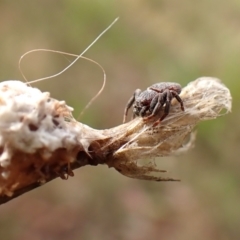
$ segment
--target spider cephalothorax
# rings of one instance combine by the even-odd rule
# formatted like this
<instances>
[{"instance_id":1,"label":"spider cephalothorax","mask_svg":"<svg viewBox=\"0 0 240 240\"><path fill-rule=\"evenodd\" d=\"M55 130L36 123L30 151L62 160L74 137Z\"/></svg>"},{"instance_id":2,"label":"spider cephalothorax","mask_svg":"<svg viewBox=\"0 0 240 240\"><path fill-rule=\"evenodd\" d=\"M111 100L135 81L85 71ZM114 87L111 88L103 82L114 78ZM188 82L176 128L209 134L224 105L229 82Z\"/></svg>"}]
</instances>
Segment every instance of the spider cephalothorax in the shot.
<instances>
[{"instance_id":1,"label":"spider cephalothorax","mask_svg":"<svg viewBox=\"0 0 240 240\"><path fill-rule=\"evenodd\" d=\"M174 97L180 103L182 111L184 111L183 102L179 95L181 92L181 85L177 83L167 82L163 82L154 84L146 89L145 91L141 91L140 89L136 89L133 95L129 100L126 106L124 113L124 117L123 122L127 121L126 120L127 114L129 109L133 106L133 118L137 116L144 117L144 121L150 119L158 114L164 106L164 113L158 121L158 123L162 121L169 113L171 102Z\"/></svg>"}]
</instances>

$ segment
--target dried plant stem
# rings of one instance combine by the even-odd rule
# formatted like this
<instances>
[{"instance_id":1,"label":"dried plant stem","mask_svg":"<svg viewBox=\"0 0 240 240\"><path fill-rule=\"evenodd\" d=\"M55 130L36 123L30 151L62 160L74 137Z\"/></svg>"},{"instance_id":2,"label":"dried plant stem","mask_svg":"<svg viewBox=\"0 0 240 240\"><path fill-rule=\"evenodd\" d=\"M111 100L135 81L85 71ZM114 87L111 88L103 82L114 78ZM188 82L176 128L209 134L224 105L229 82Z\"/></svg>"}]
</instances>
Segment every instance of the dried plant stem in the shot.
<instances>
[{"instance_id":1,"label":"dried plant stem","mask_svg":"<svg viewBox=\"0 0 240 240\"><path fill-rule=\"evenodd\" d=\"M186 140L192 132L197 123L204 120L213 119L223 114L222 109L227 113L231 110L231 96L229 90L217 79L204 77L193 81L182 90L181 96L186 110L182 112L177 103L173 101L170 113L166 119L156 127L152 127L155 120L145 123L139 118L111 129L103 130L96 130L76 121L71 114L72 109L63 102L51 99L49 93L43 93L18 81L9 81L0 83L0 147L1 151L0 162L0 204L4 203L22 194L40 186L58 177L65 179L73 175L72 170L88 165L105 164L114 168L123 175L134 178L159 181L175 181L171 178L164 178L158 175L166 171L157 168L154 164L140 165L139 160L147 158L151 160L157 157L172 155L179 152L186 151L193 145L192 137L187 144Z\"/></svg>"}]
</instances>

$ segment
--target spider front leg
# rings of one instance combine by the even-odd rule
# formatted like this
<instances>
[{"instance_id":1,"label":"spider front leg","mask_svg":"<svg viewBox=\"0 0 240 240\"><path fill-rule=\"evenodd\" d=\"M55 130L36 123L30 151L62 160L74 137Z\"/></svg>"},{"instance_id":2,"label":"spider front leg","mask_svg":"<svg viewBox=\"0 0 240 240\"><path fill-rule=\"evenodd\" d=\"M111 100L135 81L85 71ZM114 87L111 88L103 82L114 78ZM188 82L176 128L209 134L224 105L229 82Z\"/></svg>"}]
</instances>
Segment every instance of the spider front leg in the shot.
<instances>
[{"instance_id":1,"label":"spider front leg","mask_svg":"<svg viewBox=\"0 0 240 240\"><path fill-rule=\"evenodd\" d=\"M144 121L146 121L156 116L163 106L165 102L166 94L165 92L161 93L158 93L152 100L150 105L150 109L151 115L148 116L144 118Z\"/></svg>"},{"instance_id":2,"label":"spider front leg","mask_svg":"<svg viewBox=\"0 0 240 240\"><path fill-rule=\"evenodd\" d=\"M163 103L162 107L165 104L164 112L160 119L156 121L153 125L153 127L154 127L161 123L162 120L166 118L165 117L169 114L170 108L171 103L173 96L172 92L170 90L166 90L163 94L164 95L163 99Z\"/></svg>"},{"instance_id":3,"label":"spider front leg","mask_svg":"<svg viewBox=\"0 0 240 240\"><path fill-rule=\"evenodd\" d=\"M148 111L148 106L143 106L140 112L139 113L139 114L142 118L146 113L147 109ZM133 119L136 115L135 113L133 116Z\"/></svg>"},{"instance_id":4,"label":"spider front leg","mask_svg":"<svg viewBox=\"0 0 240 240\"><path fill-rule=\"evenodd\" d=\"M172 97L173 99L173 96L171 92L172 91L167 90L164 92L166 96L165 103L164 114L162 116L158 121L159 121L159 124L169 113L170 108Z\"/></svg>"},{"instance_id":5,"label":"spider front leg","mask_svg":"<svg viewBox=\"0 0 240 240\"><path fill-rule=\"evenodd\" d=\"M136 98L139 94L140 96L141 91L140 89L136 89L134 93L127 103L127 104L124 111L123 122L124 123L126 122L126 118L127 118L128 111L132 106L135 101Z\"/></svg>"}]
</instances>

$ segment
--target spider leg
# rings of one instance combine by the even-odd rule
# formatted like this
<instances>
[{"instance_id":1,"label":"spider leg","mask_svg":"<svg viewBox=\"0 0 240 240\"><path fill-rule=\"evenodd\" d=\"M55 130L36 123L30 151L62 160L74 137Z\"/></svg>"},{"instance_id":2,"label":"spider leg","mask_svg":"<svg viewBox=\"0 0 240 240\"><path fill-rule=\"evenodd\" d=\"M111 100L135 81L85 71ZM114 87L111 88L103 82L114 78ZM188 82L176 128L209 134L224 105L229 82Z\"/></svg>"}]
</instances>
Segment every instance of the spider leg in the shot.
<instances>
[{"instance_id":1,"label":"spider leg","mask_svg":"<svg viewBox=\"0 0 240 240\"><path fill-rule=\"evenodd\" d=\"M127 114L128 114L128 110L130 109L134 102L136 97L141 93L141 90L140 89L136 89L134 93L127 103L127 104L124 111L123 122L124 123L126 122Z\"/></svg>"},{"instance_id":2,"label":"spider leg","mask_svg":"<svg viewBox=\"0 0 240 240\"><path fill-rule=\"evenodd\" d=\"M164 112L161 118L156 121L153 125L153 127L154 127L161 123L162 120L165 119L165 118L169 113L171 103L172 97L173 99L172 93L168 90L167 90L161 94L163 95L162 98L162 106L163 106L165 102L165 105Z\"/></svg>"},{"instance_id":3,"label":"spider leg","mask_svg":"<svg viewBox=\"0 0 240 240\"><path fill-rule=\"evenodd\" d=\"M164 104L165 100L164 101L165 97L165 94L166 96L165 91L164 93L160 93L154 97L150 105L150 109L153 109L151 115L150 115L143 119L145 120L145 121L150 119L154 117L160 110Z\"/></svg>"},{"instance_id":4,"label":"spider leg","mask_svg":"<svg viewBox=\"0 0 240 240\"><path fill-rule=\"evenodd\" d=\"M149 112L150 111L152 113L158 101L159 95L159 94L155 96L152 100L150 104Z\"/></svg>"},{"instance_id":5,"label":"spider leg","mask_svg":"<svg viewBox=\"0 0 240 240\"><path fill-rule=\"evenodd\" d=\"M165 103L164 113L160 119L161 122L169 113L171 102L171 101L173 97L172 93L168 90L167 89L164 93L166 94L166 98Z\"/></svg>"},{"instance_id":6,"label":"spider leg","mask_svg":"<svg viewBox=\"0 0 240 240\"><path fill-rule=\"evenodd\" d=\"M148 106L143 106L140 112L140 116L143 117L148 109Z\"/></svg>"},{"instance_id":7,"label":"spider leg","mask_svg":"<svg viewBox=\"0 0 240 240\"><path fill-rule=\"evenodd\" d=\"M183 102L179 95L174 91L172 91L172 95L176 98L179 103L180 103L182 111L184 111L184 107Z\"/></svg>"}]
</instances>

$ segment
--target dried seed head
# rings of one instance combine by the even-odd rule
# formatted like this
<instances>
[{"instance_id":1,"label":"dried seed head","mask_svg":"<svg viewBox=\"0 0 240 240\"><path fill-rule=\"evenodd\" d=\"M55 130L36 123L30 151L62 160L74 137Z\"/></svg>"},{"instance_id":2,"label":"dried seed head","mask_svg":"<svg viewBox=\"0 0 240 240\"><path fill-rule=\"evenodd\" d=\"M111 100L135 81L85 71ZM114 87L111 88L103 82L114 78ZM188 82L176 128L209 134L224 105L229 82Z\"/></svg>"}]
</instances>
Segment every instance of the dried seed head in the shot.
<instances>
[{"instance_id":1,"label":"dried seed head","mask_svg":"<svg viewBox=\"0 0 240 240\"><path fill-rule=\"evenodd\" d=\"M118 131L125 132L118 137L121 142L124 137L126 143L119 149L115 152L114 157L109 166L115 167L121 173L130 177L144 179L160 181L170 179L164 179L160 177L151 176L152 172L159 172L154 163L154 157L169 156L181 152L186 151L193 146L195 137L193 131L195 127L200 121L213 119L231 111L232 98L229 89L221 83L219 79L208 77L202 77L190 83L182 89L181 95L180 95L184 103L185 111L181 111L180 107L176 100L172 101L172 106L169 115L160 124L155 127L153 125L155 120L146 124L142 120L142 118L138 118L120 128L126 128ZM143 166L140 165L140 159L152 159L151 165ZM190 140L186 143L186 139Z\"/></svg>"},{"instance_id":2,"label":"dried seed head","mask_svg":"<svg viewBox=\"0 0 240 240\"><path fill-rule=\"evenodd\" d=\"M181 96L186 111L182 111L177 101L173 100L169 115L158 125L153 127L154 122L158 119L145 123L141 117L111 129L103 130L96 130L76 121L71 114L72 108L68 107L65 102L51 99L49 93L43 93L38 89L30 87L20 81L8 81L0 83L0 198L2 203L7 199L23 193L25 188L33 184L46 182L58 176L73 175L71 167L77 162L77 167L88 164L95 165L102 163L114 168L125 176L142 179L161 181L170 181L175 179L158 177L151 174L165 172L157 168L154 163L154 158L161 156L168 156L187 150L192 147L194 141L193 128L201 121L215 118L231 111L231 103L232 99L229 91L217 78L202 77L188 84L182 91ZM140 159L150 159L150 164L140 165ZM188 144L185 140L190 136Z\"/></svg>"}]
</instances>

